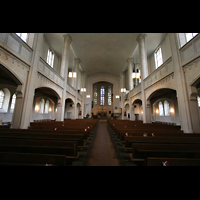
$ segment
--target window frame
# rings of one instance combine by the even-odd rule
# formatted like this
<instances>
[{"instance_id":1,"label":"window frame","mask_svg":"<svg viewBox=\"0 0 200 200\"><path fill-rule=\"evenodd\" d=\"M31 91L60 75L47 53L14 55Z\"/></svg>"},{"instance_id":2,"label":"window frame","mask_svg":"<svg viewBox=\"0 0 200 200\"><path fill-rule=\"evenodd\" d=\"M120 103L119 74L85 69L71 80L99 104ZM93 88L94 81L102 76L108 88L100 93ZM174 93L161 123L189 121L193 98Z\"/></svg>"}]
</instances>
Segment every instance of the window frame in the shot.
<instances>
[{"instance_id":1,"label":"window frame","mask_svg":"<svg viewBox=\"0 0 200 200\"><path fill-rule=\"evenodd\" d=\"M198 107L200 107L200 96L197 96L197 99Z\"/></svg>"},{"instance_id":2,"label":"window frame","mask_svg":"<svg viewBox=\"0 0 200 200\"><path fill-rule=\"evenodd\" d=\"M28 33L15 33L19 38L20 36L20 40L21 39L25 42L27 43L28 39ZM24 38L22 34L26 34L26 38Z\"/></svg>"},{"instance_id":3,"label":"window frame","mask_svg":"<svg viewBox=\"0 0 200 200\"><path fill-rule=\"evenodd\" d=\"M39 113L41 114L45 113L44 112L45 101L43 97L40 101Z\"/></svg>"},{"instance_id":4,"label":"window frame","mask_svg":"<svg viewBox=\"0 0 200 200\"><path fill-rule=\"evenodd\" d=\"M112 104L112 90L111 86L108 86L108 106L111 106Z\"/></svg>"},{"instance_id":5,"label":"window frame","mask_svg":"<svg viewBox=\"0 0 200 200\"><path fill-rule=\"evenodd\" d=\"M16 102L16 98L17 98L16 94L13 94L12 97L10 109L12 111L14 111ZM15 98L14 99L14 97L15 97ZM13 108L12 109L12 107L13 107Z\"/></svg>"},{"instance_id":6,"label":"window frame","mask_svg":"<svg viewBox=\"0 0 200 200\"><path fill-rule=\"evenodd\" d=\"M44 112L42 113L47 114L49 113L49 107L50 103L48 99L45 101L44 108Z\"/></svg>"},{"instance_id":7,"label":"window frame","mask_svg":"<svg viewBox=\"0 0 200 200\"><path fill-rule=\"evenodd\" d=\"M163 108L163 104L162 101L159 101L159 103L158 103L159 116L164 116L164 108ZM162 110L161 109L160 106L162 106ZM161 112L162 111L162 112Z\"/></svg>"},{"instance_id":8,"label":"window frame","mask_svg":"<svg viewBox=\"0 0 200 200\"><path fill-rule=\"evenodd\" d=\"M169 103L166 99L164 102L164 116L170 116L170 108Z\"/></svg>"},{"instance_id":9,"label":"window frame","mask_svg":"<svg viewBox=\"0 0 200 200\"><path fill-rule=\"evenodd\" d=\"M185 35L186 43L187 43L195 37L198 33L185 33ZM193 34L191 35L192 37L188 39L187 35L189 34ZM195 34L195 35L194 36L194 34Z\"/></svg>"},{"instance_id":10,"label":"window frame","mask_svg":"<svg viewBox=\"0 0 200 200\"><path fill-rule=\"evenodd\" d=\"M54 61L54 56L55 58L54 54L55 55L54 51L50 48L49 47L47 54L47 62L53 69Z\"/></svg>"},{"instance_id":11,"label":"window frame","mask_svg":"<svg viewBox=\"0 0 200 200\"><path fill-rule=\"evenodd\" d=\"M155 50L154 54L155 62L156 69L162 65L163 63L163 59L161 46L160 46ZM160 52L160 57L158 60L158 52ZM161 59L161 64L160 62Z\"/></svg>"},{"instance_id":12,"label":"window frame","mask_svg":"<svg viewBox=\"0 0 200 200\"><path fill-rule=\"evenodd\" d=\"M3 108L5 97L5 92L2 90L0 90L1 93L3 94L2 97L0 96L1 103L0 104L0 109L4 109ZM1 101L1 99L2 99L2 100Z\"/></svg>"},{"instance_id":13,"label":"window frame","mask_svg":"<svg viewBox=\"0 0 200 200\"><path fill-rule=\"evenodd\" d=\"M98 87L96 86L94 86L94 105L97 105L98 103Z\"/></svg>"}]
</instances>

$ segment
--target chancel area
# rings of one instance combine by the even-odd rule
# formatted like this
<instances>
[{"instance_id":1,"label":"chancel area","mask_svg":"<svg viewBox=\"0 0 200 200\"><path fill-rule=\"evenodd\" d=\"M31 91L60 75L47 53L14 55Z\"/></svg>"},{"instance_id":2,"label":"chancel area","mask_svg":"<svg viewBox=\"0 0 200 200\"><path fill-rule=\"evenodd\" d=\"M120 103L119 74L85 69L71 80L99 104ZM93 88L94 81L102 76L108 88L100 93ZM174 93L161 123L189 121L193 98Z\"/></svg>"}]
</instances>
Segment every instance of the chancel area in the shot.
<instances>
[{"instance_id":1,"label":"chancel area","mask_svg":"<svg viewBox=\"0 0 200 200\"><path fill-rule=\"evenodd\" d=\"M0 165L63 165L96 166L100 165L107 166L141 166L158 165L162 166L185 165L200 165L200 46L200 33L0 33Z\"/></svg>"}]
</instances>

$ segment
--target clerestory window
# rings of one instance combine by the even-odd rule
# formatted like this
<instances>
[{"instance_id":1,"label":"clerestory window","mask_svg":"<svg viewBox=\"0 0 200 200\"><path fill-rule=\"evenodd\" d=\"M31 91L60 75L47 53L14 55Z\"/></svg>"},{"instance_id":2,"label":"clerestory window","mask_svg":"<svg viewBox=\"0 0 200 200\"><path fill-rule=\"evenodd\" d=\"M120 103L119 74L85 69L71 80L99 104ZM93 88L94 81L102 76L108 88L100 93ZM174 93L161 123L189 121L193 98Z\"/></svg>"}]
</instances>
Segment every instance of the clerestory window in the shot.
<instances>
[{"instance_id":1,"label":"clerestory window","mask_svg":"<svg viewBox=\"0 0 200 200\"><path fill-rule=\"evenodd\" d=\"M17 35L25 42L27 42L28 37L28 33L16 33L16 35Z\"/></svg>"},{"instance_id":2,"label":"clerestory window","mask_svg":"<svg viewBox=\"0 0 200 200\"><path fill-rule=\"evenodd\" d=\"M155 57L156 69L163 64L163 60L162 55L161 47L158 47L156 50L154 56L155 54Z\"/></svg>"},{"instance_id":3,"label":"clerestory window","mask_svg":"<svg viewBox=\"0 0 200 200\"><path fill-rule=\"evenodd\" d=\"M54 52L50 49L48 49L47 59L47 63L53 68L54 58Z\"/></svg>"}]
</instances>

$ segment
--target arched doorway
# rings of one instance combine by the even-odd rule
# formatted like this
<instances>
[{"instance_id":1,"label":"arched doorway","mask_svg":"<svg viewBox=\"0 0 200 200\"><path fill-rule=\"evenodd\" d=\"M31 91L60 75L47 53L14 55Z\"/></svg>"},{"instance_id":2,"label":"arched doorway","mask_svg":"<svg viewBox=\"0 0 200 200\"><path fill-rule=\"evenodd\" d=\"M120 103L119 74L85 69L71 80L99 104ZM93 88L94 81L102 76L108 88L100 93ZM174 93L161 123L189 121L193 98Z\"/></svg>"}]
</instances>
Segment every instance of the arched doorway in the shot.
<instances>
[{"instance_id":1,"label":"arched doorway","mask_svg":"<svg viewBox=\"0 0 200 200\"><path fill-rule=\"evenodd\" d=\"M67 98L65 101L65 107L64 118L67 119L75 119L74 107L74 103L72 99L71 98Z\"/></svg>"},{"instance_id":2,"label":"arched doorway","mask_svg":"<svg viewBox=\"0 0 200 200\"><path fill-rule=\"evenodd\" d=\"M133 110L132 114L133 116L133 120L143 120L143 116L142 101L140 99L136 99L132 104L132 108Z\"/></svg>"}]
</instances>

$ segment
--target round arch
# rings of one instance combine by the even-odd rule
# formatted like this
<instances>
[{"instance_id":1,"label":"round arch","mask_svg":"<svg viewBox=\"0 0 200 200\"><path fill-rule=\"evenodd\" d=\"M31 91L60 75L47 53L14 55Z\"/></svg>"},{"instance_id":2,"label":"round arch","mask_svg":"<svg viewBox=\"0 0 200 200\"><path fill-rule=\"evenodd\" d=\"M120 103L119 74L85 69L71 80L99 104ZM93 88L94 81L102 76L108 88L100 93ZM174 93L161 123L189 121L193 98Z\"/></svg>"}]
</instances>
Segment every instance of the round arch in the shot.
<instances>
[{"instance_id":1,"label":"round arch","mask_svg":"<svg viewBox=\"0 0 200 200\"><path fill-rule=\"evenodd\" d=\"M156 98L154 97L162 96L162 95L174 92L175 92L177 91L172 88L160 88L154 91L148 96L147 101L149 101L153 98L152 97Z\"/></svg>"},{"instance_id":2,"label":"round arch","mask_svg":"<svg viewBox=\"0 0 200 200\"><path fill-rule=\"evenodd\" d=\"M57 97L57 99L60 99L61 98L59 94L52 88L48 87L37 87L36 89L35 87L35 92L38 91L47 95Z\"/></svg>"}]
</instances>

